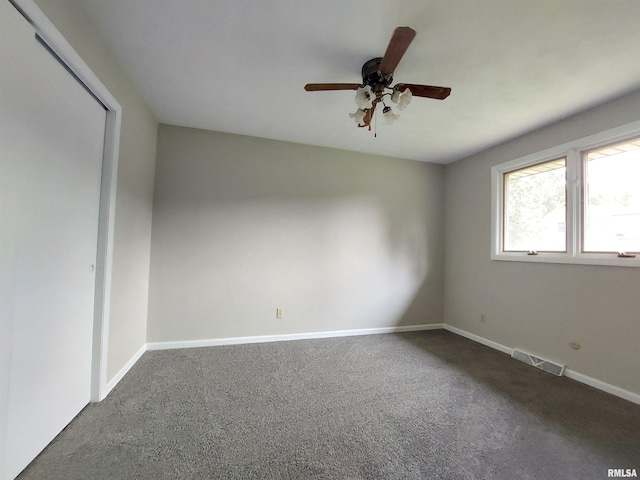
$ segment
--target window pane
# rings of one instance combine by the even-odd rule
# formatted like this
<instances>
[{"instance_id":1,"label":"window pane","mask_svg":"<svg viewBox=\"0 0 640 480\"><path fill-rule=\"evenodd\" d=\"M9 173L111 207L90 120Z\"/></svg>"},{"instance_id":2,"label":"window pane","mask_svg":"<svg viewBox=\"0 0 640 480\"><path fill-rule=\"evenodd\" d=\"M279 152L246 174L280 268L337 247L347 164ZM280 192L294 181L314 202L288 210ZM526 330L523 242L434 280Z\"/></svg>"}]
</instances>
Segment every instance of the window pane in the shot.
<instances>
[{"instance_id":1,"label":"window pane","mask_svg":"<svg viewBox=\"0 0 640 480\"><path fill-rule=\"evenodd\" d=\"M585 180L584 217L583 226L584 252L640 252L640 137L636 139L586 152L584 156Z\"/></svg>"},{"instance_id":2,"label":"window pane","mask_svg":"<svg viewBox=\"0 0 640 480\"><path fill-rule=\"evenodd\" d=\"M504 206L503 251L566 251L566 158L551 161L531 166L504 174Z\"/></svg>"}]
</instances>

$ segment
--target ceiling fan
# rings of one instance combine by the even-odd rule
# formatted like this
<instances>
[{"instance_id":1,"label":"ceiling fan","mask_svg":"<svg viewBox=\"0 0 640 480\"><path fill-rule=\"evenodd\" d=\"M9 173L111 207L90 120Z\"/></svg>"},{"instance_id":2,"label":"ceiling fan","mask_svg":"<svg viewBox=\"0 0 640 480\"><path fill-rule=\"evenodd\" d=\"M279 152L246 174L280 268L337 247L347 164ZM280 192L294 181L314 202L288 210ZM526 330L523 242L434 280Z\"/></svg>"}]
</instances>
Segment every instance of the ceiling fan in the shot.
<instances>
[{"instance_id":1,"label":"ceiling fan","mask_svg":"<svg viewBox=\"0 0 640 480\"><path fill-rule=\"evenodd\" d=\"M322 83L308 84L303 88L307 91L356 90L356 103L359 107L357 111L349 116L356 121L358 127L367 127L371 130L371 122L378 102L383 104L383 116L385 123L392 124L398 117L387 103L387 99L401 110L407 106L413 96L442 100L448 97L451 92L451 88L425 85L398 83L391 87L394 71L406 51L416 35L415 31L409 27L397 27L394 32L383 57L374 58L366 62L362 68L362 83Z\"/></svg>"}]
</instances>

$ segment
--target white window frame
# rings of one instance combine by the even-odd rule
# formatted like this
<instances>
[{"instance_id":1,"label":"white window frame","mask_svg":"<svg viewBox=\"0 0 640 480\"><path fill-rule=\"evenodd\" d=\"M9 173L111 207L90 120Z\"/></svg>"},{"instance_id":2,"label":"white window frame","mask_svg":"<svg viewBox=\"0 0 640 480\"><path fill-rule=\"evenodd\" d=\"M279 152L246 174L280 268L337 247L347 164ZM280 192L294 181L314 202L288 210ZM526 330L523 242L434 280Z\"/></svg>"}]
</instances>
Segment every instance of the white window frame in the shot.
<instances>
[{"instance_id":1,"label":"white window frame","mask_svg":"<svg viewBox=\"0 0 640 480\"><path fill-rule=\"evenodd\" d=\"M607 131L592 135L513 160L493 166L491 170L491 260L543 263L578 264L635 267L640 267L640 254L633 258L620 258L617 253L582 253L583 194L584 184L582 180L582 155L585 151L640 136L640 120ZM520 169L560 158L566 157L567 198L566 209L566 229L567 239L566 252L538 252L534 256L524 252L502 251L504 221L503 220L504 204L504 174Z\"/></svg>"}]
</instances>

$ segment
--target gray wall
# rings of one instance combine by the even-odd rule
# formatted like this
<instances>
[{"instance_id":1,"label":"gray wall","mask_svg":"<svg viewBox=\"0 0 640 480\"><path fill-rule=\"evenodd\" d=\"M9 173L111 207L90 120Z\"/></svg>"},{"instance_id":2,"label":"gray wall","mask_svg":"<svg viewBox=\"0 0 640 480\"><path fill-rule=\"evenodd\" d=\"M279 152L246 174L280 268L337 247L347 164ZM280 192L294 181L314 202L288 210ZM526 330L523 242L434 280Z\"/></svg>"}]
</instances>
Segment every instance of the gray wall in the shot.
<instances>
[{"instance_id":1,"label":"gray wall","mask_svg":"<svg viewBox=\"0 0 640 480\"><path fill-rule=\"evenodd\" d=\"M63 0L36 0L37 4L123 107L122 126L116 199L112 292L108 355L108 379L112 378L146 342L146 332L150 243L154 172L156 147L157 123L132 84L102 41L87 17L76 3Z\"/></svg>"},{"instance_id":2,"label":"gray wall","mask_svg":"<svg viewBox=\"0 0 640 480\"><path fill-rule=\"evenodd\" d=\"M523 263L490 260L490 246L491 166L638 120L640 109L640 91L488 150L446 167L445 239L446 249L445 286L445 322L454 326L510 347L519 347L524 350L566 364L567 368L640 394L640 268ZM571 341L581 342L582 348L576 352L568 346ZM487 313L486 322L480 322L480 313Z\"/></svg>"},{"instance_id":3,"label":"gray wall","mask_svg":"<svg viewBox=\"0 0 640 480\"><path fill-rule=\"evenodd\" d=\"M436 323L442 322L444 166L214 132L163 125L159 126L152 242L148 336L151 342L326 331ZM277 306L284 307L284 319L274 318Z\"/></svg>"}]
</instances>

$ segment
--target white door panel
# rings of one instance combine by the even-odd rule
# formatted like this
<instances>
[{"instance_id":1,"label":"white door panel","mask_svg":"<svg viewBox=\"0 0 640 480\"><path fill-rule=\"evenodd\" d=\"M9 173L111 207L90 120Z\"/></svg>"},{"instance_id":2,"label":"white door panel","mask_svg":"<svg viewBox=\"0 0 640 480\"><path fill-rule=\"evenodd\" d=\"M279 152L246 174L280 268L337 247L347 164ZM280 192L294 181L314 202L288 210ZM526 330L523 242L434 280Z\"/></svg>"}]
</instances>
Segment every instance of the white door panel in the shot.
<instances>
[{"instance_id":1,"label":"white door panel","mask_svg":"<svg viewBox=\"0 0 640 480\"><path fill-rule=\"evenodd\" d=\"M0 373L0 480L14 478L73 418L89 402L94 295L94 273L92 267L96 261L99 199L106 111L35 38L33 29L6 0L0 2L1 31L0 84L0 280L1 309Z\"/></svg>"}]
</instances>

